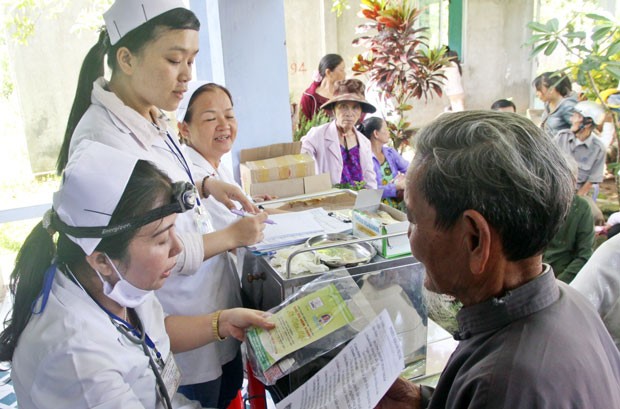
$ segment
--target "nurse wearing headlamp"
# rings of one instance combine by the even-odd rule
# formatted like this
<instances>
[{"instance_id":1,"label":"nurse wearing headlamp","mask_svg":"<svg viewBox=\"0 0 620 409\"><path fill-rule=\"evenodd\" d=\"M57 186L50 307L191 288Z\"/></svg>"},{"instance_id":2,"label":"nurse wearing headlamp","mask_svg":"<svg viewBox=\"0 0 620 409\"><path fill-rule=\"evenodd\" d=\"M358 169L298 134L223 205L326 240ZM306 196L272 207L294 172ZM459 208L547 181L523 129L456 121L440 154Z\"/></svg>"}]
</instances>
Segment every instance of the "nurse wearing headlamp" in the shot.
<instances>
[{"instance_id":1,"label":"nurse wearing headlamp","mask_svg":"<svg viewBox=\"0 0 620 409\"><path fill-rule=\"evenodd\" d=\"M186 8L183 0L117 0L104 15L105 25L96 44L85 58L59 159L59 170L85 140L95 140L153 163L174 181L191 182L202 195L194 210L178 216L174 227L183 249L166 285L156 292L166 314L177 315L202 315L241 305L238 278L232 275L227 250L256 243L262 239L266 214L240 218L224 229L213 231L208 213L203 207L205 198L210 195L231 207L231 199L240 202L246 210L257 212L256 208L237 187L208 177L197 179L160 110L173 111L177 109L192 77L192 69L198 50L198 31L200 24L195 15ZM233 339L220 344L197 348L178 357L179 366L183 371L182 385L199 384L219 378L223 375L222 365L233 360L216 349L230 346L234 358L239 348ZM208 393L212 398L204 406L226 406L231 397L217 389ZM105 56L111 71L110 79L103 78ZM232 397L236 396L242 380L239 375L238 387L233 388ZM177 330L168 320L166 326L169 333ZM114 167L116 162L112 159L109 166ZM220 395L227 398L220 403Z\"/></svg>"},{"instance_id":2,"label":"nurse wearing headlamp","mask_svg":"<svg viewBox=\"0 0 620 409\"><path fill-rule=\"evenodd\" d=\"M243 338L243 329L252 324L271 329L262 312L244 309L236 309L188 317L165 315L153 291L162 287L174 266L182 247L175 233L176 217L192 207L194 187L186 183L172 183L166 175L148 162L95 142L85 142L76 152L65 172L62 185L54 196L52 208L34 229L20 250L11 279L15 304L10 323L0 337L0 360L12 362L12 378L20 409L97 408L196 408L201 406L175 393L180 376L171 353L192 349L225 337ZM115 178L100 178L103 172ZM166 334L166 327L176 329ZM52 239L58 233L57 245Z\"/></svg>"}]
</instances>

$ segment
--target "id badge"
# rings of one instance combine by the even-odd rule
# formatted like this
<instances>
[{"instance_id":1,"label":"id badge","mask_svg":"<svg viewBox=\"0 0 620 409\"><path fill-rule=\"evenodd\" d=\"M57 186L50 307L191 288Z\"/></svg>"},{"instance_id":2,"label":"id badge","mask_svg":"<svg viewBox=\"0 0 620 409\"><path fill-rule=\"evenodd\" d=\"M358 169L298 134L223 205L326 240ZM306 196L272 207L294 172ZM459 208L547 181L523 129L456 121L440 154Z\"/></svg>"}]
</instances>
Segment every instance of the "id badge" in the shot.
<instances>
[{"instance_id":1,"label":"id badge","mask_svg":"<svg viewBox=\"0 0 620 409\"><path fill-rule=\"evenodd\" d=\"M181 378L181 373L177 366L173 356L173 352L169 352L168 356L164 364L164 366L161 372L161 376L169 396L172 399L178 388L180 384Z\"/></svg>"},{"instance_id":2,"label":"id badge","mask_svg":"<svg viewBox=\"0 0 620 409\"><path fill-rule=\"evenodd\" d=\"M200 234L205 234L213 232L214 230L211 219L209 215L207 210L203 206L202 202L200 205L196 205L193 210L194 214L194 219L197 228Z\"/></svg>"}]
</instances>

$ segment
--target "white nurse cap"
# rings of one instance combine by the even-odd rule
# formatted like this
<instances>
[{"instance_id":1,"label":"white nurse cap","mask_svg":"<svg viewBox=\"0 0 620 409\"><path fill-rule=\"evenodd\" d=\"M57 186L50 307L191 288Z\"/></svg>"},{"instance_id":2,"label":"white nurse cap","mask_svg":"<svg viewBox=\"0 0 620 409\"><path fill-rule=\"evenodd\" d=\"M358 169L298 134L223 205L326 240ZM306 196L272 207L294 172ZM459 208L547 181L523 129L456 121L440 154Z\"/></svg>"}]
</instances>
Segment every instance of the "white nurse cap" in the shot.
<instances>
[{"instance_id":1,"label":"white nurse cap","mask_svg":"<svg viewBox=\"0 0 620 409\"><path fill-rule=\"evenodd\" d=\"M116 0L112 6L102 15L104 19L111 45L115 44L124 36L129 32L155 17L175 8L186 8L185 4L183 0Z\"/></svg>"},{"instance_id":2,"label":"white nurse cap","mask_svg":"<svg viewBox=\"0 0 620 409\"><path fill-rule=\"evenodd\" d=\"M70 226L83 227L108 226L112 215L122 196L135 167L138 157L92 140L83 140L72 156L64 172L60 188L53 196L53 208L61 221ZM67 233L67 237L81 247L87 255L91 255L101 240L101 237L89 238L77 238Z\"/></svg>"}]
</instances>

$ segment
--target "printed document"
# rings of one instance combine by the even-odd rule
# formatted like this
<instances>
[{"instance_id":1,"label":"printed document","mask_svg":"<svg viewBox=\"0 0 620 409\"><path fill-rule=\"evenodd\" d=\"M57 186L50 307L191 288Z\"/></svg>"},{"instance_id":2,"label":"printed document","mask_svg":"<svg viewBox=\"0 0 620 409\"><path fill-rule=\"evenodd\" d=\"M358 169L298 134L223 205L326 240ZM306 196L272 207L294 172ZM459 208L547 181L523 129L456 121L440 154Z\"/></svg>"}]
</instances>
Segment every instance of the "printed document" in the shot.
<instances>
[{"instance_id":1,"label":"printed document","mask_svg":"<svg viewBox=\"0 0 620 409\"><path fill-rule=\"evenodd\" d=\"M363 330L328 364L303 385L286 398L277 404L277 409L369 409L374 408L403 370L404 366L403 353L395 330L386 309Z\"/></svg>"}]
</instances>

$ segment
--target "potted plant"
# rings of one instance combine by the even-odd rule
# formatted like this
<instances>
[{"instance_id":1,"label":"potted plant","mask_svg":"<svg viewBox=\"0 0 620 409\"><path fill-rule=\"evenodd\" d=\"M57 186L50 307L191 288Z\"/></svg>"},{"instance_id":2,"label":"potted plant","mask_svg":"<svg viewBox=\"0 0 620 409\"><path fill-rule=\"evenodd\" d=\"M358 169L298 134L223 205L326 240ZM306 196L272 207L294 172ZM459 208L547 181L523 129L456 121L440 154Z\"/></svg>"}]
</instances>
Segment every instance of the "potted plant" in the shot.
<instances>
[{"instance_id":1,"label":"potted plant","mask_svg":"<svg viewBox=\"0 0 620 409\"><path fill-rule=\"evenodd\" d=\"M432 49L428 46L427 27L417 27L416 24L423 10L415 8L416 0L361 0L361 14L367 21L356 28L359 33L366 34L355 39L353 44L366 47L367 51L358 55L352 69L357 75L367 74L370 84L378 90L380 98L388 106L392 106L386 116L396 120L385 119L391 132L395 148L399 148L406 139L411 124L405 119L405 113L414 109L410 102L412 98L419 99L442 95L442 84L445 79L442 68L448 64L444 48Z\"/></svg>"}]
</instances>

